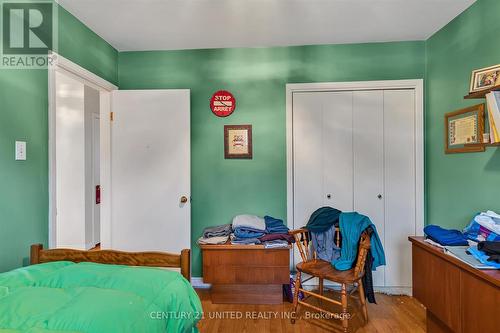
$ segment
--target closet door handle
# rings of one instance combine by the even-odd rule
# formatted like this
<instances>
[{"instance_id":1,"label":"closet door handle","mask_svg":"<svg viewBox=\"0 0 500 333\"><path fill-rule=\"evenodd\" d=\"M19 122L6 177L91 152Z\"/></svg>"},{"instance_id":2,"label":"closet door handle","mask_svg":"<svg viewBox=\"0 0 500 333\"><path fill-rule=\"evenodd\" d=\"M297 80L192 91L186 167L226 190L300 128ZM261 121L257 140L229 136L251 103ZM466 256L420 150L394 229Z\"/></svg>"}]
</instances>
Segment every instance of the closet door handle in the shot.
<instances>
[{"instance_id":1,"label":"closet door handle","mask_svg":"<svg viewBox=\"0 0 500 333\"><path fill-rule=\"evenodd\" d=\"M331 199L331 194L327 194L327 199Z\"/></svg>"},{"instance_id":2,"label":"closet door handle","mask_svg":"<svg viewBox=\"0 0 500 333\"><path fill-rule=\"evenodd\" d=\"M377 197L378 199L382 199L383 197L380 193Z\"/></svg>"}]
</instances>

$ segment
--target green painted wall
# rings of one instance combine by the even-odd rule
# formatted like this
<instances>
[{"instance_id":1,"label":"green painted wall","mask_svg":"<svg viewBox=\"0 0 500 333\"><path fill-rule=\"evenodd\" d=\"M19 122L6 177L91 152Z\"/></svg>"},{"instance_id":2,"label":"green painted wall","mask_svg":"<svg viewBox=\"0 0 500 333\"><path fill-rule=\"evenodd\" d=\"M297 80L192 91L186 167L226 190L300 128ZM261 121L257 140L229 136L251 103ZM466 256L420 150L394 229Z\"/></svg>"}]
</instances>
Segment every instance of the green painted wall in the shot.
<instances>
[{"instance_id":1,"label":"green painted wall","mask_svg":"<svg viewBox=\"0 0 500 333\"><path fill-rule=\"evenodd\" d=\"M48 235L48 106L48 77L47 70L0 70L0 272L15 268L27 263L29 254L29 245L36 242L47 243ZM118 52L66 11L59 7L59 53L111 82L117 82L117 62ZM14 161L14 144L16 140L27 140L28 161Z\"/></svg>"},{"instance_id":2,"label":"green painted wall","mask_svg":"<svg viewBox=\"0 0 500 333\"><path fill-rule=\"evenodd\" d=\"M500 9L500 2L496 0L479 0L476 4L450 23L426 42L410 42L269 48L119 53L65 10L59 10L59 53L124 89L189 88L192 94L192 218L193 276L201 276L200 257L196 240L204 227L229 222L232 216L240 213L269 214L286 219L285 83L301 82L377 80L426 78L426 190L427 222L462 229L474 212L485 209L500 209L500 148L489 148L486 153L444 155L443 113L484 101L466 101L461 98L467 93L470 71L500 62L500 46L496 41L500 32L500 22L496 16ZM47 209L48 203L47 186L47 70L0 70L0 272L20 266L27 261L29 243L47 242ZM223 159L223 124L254 124L254 159L249 161ZM237 111L227 119L216 118L209 110L208 101L213 92L219 89L229 89L237 99ZM28 140L28 162L14 162L14 143L16 139Z\"/></svg>"},{"instance_id":3,"label":"green painted wall","mask_svg":"<svg viewBox=\"0 0 500 333\"><path fill-rule=\"evenodd\" d=\"M500 0L480 0L479 1L433 36L426 43L427 64L426 75L427 102L426 107L426 131L427 223L462 229L470 220L475 212L487 209L500 210L500 148L487 148L486 153L477 153L444 155L444 114L461 108L485 102L483 100L464 100L463 96L468 93L470 74L475 69L500 63L500 46L498 42L500 34L500 21L497 16L500 11Z\"/></svg>"},{"instance_id":4,"label":"green painted wall","mask_svg":"<svg viewBox=\"0 0 500 333\"><path fill-rule=\"evenodd\" d=\"M128 52L119 54L119 84L121 89L191 88L192 176L192 226L193 276L201 276L200 254L196 241L205 226L229 223L234 215L245 213L261 215L268 214L286 219L286 148L285 125L285 83L332 81L378 80L423 78L425 66L425 48L423 42L390 43L266 48L199 50L155 52ZM223 160L223 124L253 124L254 160ZM211 113L208 102L212 94L219 89L228 89L235 95L237 106L235 113L228 118L218 118Z\"/></svg>"}]
</instances>

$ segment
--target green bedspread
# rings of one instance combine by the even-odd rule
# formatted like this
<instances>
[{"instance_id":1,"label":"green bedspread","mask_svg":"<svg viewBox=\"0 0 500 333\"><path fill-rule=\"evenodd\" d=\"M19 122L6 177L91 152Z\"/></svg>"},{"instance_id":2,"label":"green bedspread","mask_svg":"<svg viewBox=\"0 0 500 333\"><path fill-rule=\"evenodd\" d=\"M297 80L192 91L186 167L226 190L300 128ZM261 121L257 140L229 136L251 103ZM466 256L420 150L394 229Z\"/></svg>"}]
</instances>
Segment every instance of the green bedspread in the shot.
<instances>
[{"instance_id":1,"label":"green bedspread","mask_svg":"<svg viewBox=\"0 0 500 333\"><path fill-rule=\"evenodd\" d=\"M118 333L197 332L196 324L201 317L202 312L200 300L191 285L178 272L146 267L133 267L88 263L54 262L21 268L10 272L0 274L0 333L23 332L29 333L54 332Z\"/></svg>"}]
</instances>

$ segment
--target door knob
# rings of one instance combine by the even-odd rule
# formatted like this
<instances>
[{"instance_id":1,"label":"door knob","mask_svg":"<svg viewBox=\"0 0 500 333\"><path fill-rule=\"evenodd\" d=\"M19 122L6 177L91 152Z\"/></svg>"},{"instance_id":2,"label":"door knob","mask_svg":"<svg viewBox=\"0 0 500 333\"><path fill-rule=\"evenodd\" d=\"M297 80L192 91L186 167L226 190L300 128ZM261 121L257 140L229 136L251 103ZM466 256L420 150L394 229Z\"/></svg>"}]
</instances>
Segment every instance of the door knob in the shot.
<instances>
[{"instance_id":1,"label":"door knob","mask_svg":"<svg viewBox=\"0 0 500 333\"><path fill-rule=\"evenodd\" d=\"M379 199L382 199L383 196L380 194L376 197Z\"/></svg>"},{"instance_id":2,"label":"door knob","mask_svg":"<svg viewBox=\"0 0 500 333\"><path fill-rule=\"evenodd\" d=\"M185 196L181 196L180 201L182 203L187 203L188 202L188 198Z\"/></svg>"}]
</instances>

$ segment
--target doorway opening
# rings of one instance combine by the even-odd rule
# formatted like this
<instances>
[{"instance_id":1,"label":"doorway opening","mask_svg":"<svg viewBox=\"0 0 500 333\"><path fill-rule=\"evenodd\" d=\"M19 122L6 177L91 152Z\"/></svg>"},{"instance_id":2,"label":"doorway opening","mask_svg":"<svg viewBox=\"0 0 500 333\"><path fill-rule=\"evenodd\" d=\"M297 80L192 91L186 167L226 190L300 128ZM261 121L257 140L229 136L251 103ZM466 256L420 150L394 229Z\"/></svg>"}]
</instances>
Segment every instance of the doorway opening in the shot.
<instances>
[{"instance_id":1,"label":"doorway opening","mask_svg":"<svg viewBox=\"0 0 500 333\"><path fill-rule=\"evenodd\" d=\"M117 89L117 87L57 54L57 61L49 67L49 247L54 248L70 248L88 250L98 245L106 248L110 242L109 223L110 169L110 101L111 91Z\"/></svg>"}]
</instances>

